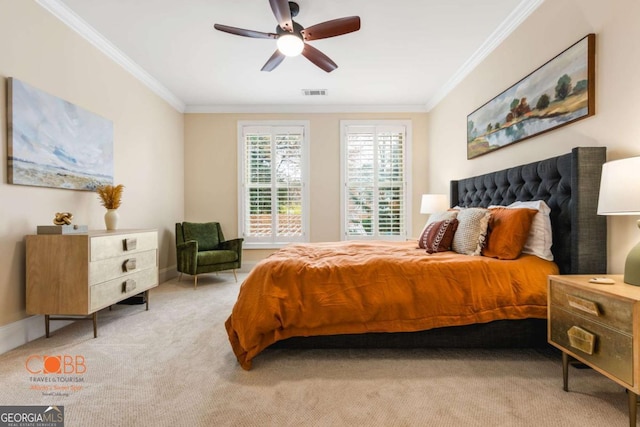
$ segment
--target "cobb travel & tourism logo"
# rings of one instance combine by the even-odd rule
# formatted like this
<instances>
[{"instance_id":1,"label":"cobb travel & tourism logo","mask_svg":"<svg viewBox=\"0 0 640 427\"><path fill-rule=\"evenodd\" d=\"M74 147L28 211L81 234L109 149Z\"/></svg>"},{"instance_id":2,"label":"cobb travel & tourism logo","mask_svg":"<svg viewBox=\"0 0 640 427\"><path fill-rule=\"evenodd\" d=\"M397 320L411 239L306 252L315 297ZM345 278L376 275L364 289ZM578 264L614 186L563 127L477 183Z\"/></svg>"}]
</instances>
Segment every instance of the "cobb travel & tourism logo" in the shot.
<instances>
[{"instance_id":1,"label":"cobb travel & tourism logo","mask_svg":"<svg viewBox=\"0 0 640 427\"><path fill-rule=\"evenodd\" d=\"M64 406L0 406L0 427L64 427Z\"/></svg>"},{"instance_id":2,"label":"cobb travel & tourism logo","mask_svg":"<svg viewBox=\"0 0 640 427\"><path fill-rule=\"evenodd\" d=\"M73 355L63 354L61 355L32 355L28 357L25 362L25 367L29 375L30 389L41 392L43 396L58 396L67 397L72 393L82 390L85 379L84 375L87 371L86 359L81 355Z\"/></svg>"}]
</instances>

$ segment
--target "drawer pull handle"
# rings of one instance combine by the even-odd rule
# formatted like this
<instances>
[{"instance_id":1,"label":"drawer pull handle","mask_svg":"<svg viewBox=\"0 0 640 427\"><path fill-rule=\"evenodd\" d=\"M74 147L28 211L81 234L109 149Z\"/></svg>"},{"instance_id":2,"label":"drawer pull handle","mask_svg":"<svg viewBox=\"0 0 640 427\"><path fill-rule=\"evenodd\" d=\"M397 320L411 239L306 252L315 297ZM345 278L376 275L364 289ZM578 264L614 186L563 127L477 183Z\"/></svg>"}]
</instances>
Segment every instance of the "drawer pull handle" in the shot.
<instances>
[{"instance_id":1,"label":"drawer pull handle","mask_svg":"<svg viewBox=\"0 0 640 427\"><path fill-rule=\"evenodd\" d=\"M570 306L576 309L587 313L592 315L599 316L600 314L597 303L581 298L571 295L567 295L568 302Z\"/></svg>"},{"instance_id":2,"label":"drawer pull handle","mask_svg":"<svg viewBox=\"0 0 640 427\"><path fill-rule=\"evenodd\" d=\"M127 293L135 289L136 289L136 281L132 279L128 279L122 283L122 293Z\"/></svg>"},{"instance_id":3,"label":"drawer pull handle","mask_svg":"<svg viewBox=\"0 0 640 427\"><path fill-rule=\"evenodd\" d=\"M136 269L137 265L136 258L130 258L132 259L128 259L123 262L122 267L123 272L129 272Z\"/></svg>"},{"instance_id":4,"label":"drawer pull handle","mask_svg":"<svg viewBox=\"0 0 640 427\"><path fill-rule=\"evenodd\" d=\"M125 238L127 239L123 239L123 247L124 251L126 251L135 250L137 246L137 239L135 238Z\"/></svg>"},{"instance_id":5,"label":"drawer pull handle","mask_svg":"<svg viewBox=\"0 0 640 427\"><path fill-rule=\"evenodd\" d=\"M571 347L579 350L587 354L592 355L595 347L596 335L593 334L577 326L572 326L567 332L570 342Z\"/></svg>"}]
</instances>

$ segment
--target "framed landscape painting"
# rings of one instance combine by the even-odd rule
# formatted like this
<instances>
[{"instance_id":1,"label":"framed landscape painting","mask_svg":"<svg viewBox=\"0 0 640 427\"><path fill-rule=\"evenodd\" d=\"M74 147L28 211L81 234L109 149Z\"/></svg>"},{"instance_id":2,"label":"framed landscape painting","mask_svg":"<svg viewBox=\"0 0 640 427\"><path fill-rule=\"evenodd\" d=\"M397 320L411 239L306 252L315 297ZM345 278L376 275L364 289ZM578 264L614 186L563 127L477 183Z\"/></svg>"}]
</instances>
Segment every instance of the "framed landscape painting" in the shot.
<instances>
[{"instance_id":1,"label":"framed landscape painting","mask_svg":"<svg viewBox=\"0 0 640 427\"><path fill-rule=\"evenodd\" d=\"M8 78L8 182L14 184L94 191L99 185L113 184L113 125L111 121L57 97L51 95L14 78Z\"/></svg>"},{"instance_id":2,"label":"framed landscape painting","mask_svg":"<svg viewBox=\"0 0 640 427\"><path fill-rule=\"evenodd\" d=\"M495 150L585 118L595 114L595 34L589 34L515 84L467 116L467 158L471 159Z\"/></svg>"}]
</instances>

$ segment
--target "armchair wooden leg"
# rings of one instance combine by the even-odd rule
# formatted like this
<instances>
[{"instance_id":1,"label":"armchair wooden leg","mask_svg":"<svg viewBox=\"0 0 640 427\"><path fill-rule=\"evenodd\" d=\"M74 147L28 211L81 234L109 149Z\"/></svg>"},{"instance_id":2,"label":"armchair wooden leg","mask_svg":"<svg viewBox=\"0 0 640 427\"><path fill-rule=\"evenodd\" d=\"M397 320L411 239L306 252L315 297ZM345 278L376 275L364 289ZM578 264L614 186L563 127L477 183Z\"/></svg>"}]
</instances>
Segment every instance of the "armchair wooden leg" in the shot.
<instances>
[{"instance_id":1,"label":"armchair wooden leg","mask_svg":"<svg viewBox=\"0 0 640 427\"><path fill-rule=\"evenodd\" d=\"M237 282L237 278L236 271L237 270L233 269L233 272L236 283Z\"/></svg>"},{"instance_id":2,"label":"armchair wooden leg","mask_svg":"<svg viewBox=\"0 0 640 427\"><path fill-rule=\"evenodd\" d=\"M197 287L197 275L194 275L194 291Z\"/></svg>"}]
</instances>

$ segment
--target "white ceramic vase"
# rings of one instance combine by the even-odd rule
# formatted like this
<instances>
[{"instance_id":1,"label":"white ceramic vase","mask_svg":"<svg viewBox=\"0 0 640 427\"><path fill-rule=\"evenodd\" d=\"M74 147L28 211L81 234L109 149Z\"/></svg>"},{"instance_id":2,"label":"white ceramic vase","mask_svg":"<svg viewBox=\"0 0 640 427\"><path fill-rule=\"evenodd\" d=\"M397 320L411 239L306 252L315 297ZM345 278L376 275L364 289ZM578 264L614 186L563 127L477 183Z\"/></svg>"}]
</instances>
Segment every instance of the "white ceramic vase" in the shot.
<instances>
[{"instance_id":1,"label":"white ceramic vase","mask_svg":"<svg viewBox=\"0 0 640 427\"><path fill-rule=\"evenodd\" d=\"M108 209L104 217L106 228L108 230L116 230L117 228L118 221L119 217L119 215L116 209Z\"/></svg>"}]
</instances>

